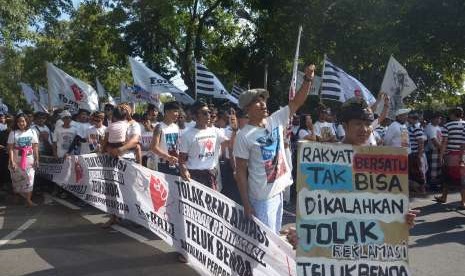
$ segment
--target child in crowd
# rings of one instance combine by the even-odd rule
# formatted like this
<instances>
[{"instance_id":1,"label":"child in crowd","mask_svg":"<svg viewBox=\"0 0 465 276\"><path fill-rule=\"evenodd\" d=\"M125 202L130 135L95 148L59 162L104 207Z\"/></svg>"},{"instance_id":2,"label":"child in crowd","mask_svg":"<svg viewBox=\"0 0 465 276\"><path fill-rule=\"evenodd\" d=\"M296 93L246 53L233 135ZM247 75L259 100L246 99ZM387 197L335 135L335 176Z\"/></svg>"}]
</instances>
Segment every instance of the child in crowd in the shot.
<instances>
[{"instance_id":1,"label":"child in crowd","mask_svg":"<svg viewBox=\"0 0 465 276\"><path fill-rule=\"evenodd\" d=\"M108 134L108 138L107 147L112 148L118 148L124 145L126 140L126 133L128 129L128 123L126 119L128 115L126 110L118 106L113 111L112 119L112 123L108 126L106 131Z\"/></svg>"}]
</instances>

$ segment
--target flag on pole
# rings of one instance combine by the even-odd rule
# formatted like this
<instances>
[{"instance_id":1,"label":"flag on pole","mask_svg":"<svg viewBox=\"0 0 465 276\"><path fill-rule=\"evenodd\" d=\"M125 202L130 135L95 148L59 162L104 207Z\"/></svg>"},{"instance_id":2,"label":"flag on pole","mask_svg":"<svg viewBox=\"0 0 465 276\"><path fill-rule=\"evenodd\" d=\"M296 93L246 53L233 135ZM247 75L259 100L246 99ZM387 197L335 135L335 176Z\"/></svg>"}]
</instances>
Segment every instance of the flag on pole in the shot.
<instances>
[{"instance_id":1,"label":"flag on pole","mask_svg":"<svg viewBox=\"0 0 465 276\"><path fill-rule=\"evenodd\" d=\"M96 80L96 85L97 91L99 98L107 98L108 102L113 105L116 105L116 103L111 94L107 92L97 77Z\"/></svg>"},{"instance_id":2,"label":"flag on pole","mask_svg":"<svg viewBox=\"0 0 465 276\"><path fill-rule=\"evenodd\" d=\"M44 112L48 113L48 111L46 107L42 104L41 104L39 99L37 96L35 91L28 84L21 82L19 83L22 89L23 94L26 98L26 102L33 108L34 112Z\"/></svg>"},{"instance_id":3,"label":"flag on pole","mask_svg":"<svg viewBox=\"0 0 465 276\"><path fill-rule=\"evenodd\" d=\"M100 82L98 78L96 78L96 88L98 95L99 98L106 98L107 96L107 94L103 86Z\"/></svg>"},{"instance_id":4,"label":"flag on pole","mask_svg":"<svg viewBox=\"0 0 465 276\"><path fill-rule=\"evenodd\" d=\"M300 47L300 43L302 30L302 26L299 26L298 37L297 42L295 55L294 59L292 75L289 93L289 101L290 101L295 97L297 82L298 67L298 63Z\"/></svg>"},{"instance_id":5,"label":"flag on pole","mask_svg":"<svg viewBox=\"0 0 465 276\"><path fill-rule=\"evenodd\" d=\"M220 98L229 100L235 104L238 104L238 99L232 96L228 92L223 85L215 75L211 72L210 72L208 68L200 63L196 63L196 74L195 78L196 84L196 93L204 94L212 96L216 98Z\"/></svg>"},{"instance_id":6,"label":"flag on pole","mask_svg":"<svg viewBox=\"0 0 465 276\"><path fill-rule=\"evenodd\" d=\"M144 101L157 102L158 100L158 95L165 93L171 93L176 99L176 100L185 104L192 104L194 101L190 96L170 82L141 63L135 60L134 58L128 57L134 81L134 88L132 92L135 93L135 97L138 99L144 99Z\"/></svg>"},{"instance_id":7,"label":"flag on pole","mask_svg":"<svg viewBox=\"0 0 465 276\"><path fill-rule=\"evenodd\" d=\"M133 102L134 100L132 96L131 88L125 83L125 82L121 81L120 86L120 101L121 103L128 102Z\"/></svg>"},{"instance_id":8,"label":"flag on pole","mask_svg":"<svg viewBox=\"0 0 465 276\"><path fill-rule=\"evenodd\" d=\"M91 111L95 111L98 110L98 97L97 93L93 87L83 81L73 77L55 66L51 63L47 63L47 69L48 89L53 106L62 107L66 107L72 111L76 111L81 108Z\"/></svg>"},{"instance_id":9,"label":"flag on pole","mask_svg":"<svg viewBox=\"0 0 465 276\"><path fill-rule=\"evenodd\" d=\"M246 90L244 89L239 86L235 84L234 83L231 91L231 95L237 99L239 99L240 94Z\"/></svg>"},{"instance_id":10,"label":"flag on pole","mask_svg":"<svg viewBox=\"0 0 465 276\"><path fill-rule=\"evenodd\" d=\"M48 107L49 105L48 91L43 87L41 86L40 85L38 90L39 94L39 101L43 106Z\"/></svg>"},{"instance_id":11,"label":"flag on pole","mask_svg":"<svg viewBox=\"0 0 465 276\"><path fill-rule=\"evenodd\" d=\"M18 84L21 86L22 92L25 98L27 103L32 106L35 103L33 102L39 101L35 91L28 85L28 84L21 82Z\"/></svg>"},{"instance_id":12,"label":"flag on pole","mask_svg":"<svg viewBox=\"0 0 465 276\"><path fill-rule=\"evenodd\" d=\"M323 74L322 78L321 97L322 99L339 101L340 102L344 102L349 99L355 97L360 97L364 99L370 106L376 102L376 98L372 94L362 83L355 78L348 74L325 58Z\"/></svg>"},{"instance_id":13,"label":"flag on pole","mask_svg":"<svg viewBox=\"0 0 465 276\"><path fill-rule=\"evenodd\" d=\"M390 105L389 117L393 117L394 113L399 109L403 108L403 99L412 93L417 87L413 81L409 76L407 70L391 55L386 69L383 81L381 87L381 91L386 93L391 98Z\"/></svg>"}]
</instances>

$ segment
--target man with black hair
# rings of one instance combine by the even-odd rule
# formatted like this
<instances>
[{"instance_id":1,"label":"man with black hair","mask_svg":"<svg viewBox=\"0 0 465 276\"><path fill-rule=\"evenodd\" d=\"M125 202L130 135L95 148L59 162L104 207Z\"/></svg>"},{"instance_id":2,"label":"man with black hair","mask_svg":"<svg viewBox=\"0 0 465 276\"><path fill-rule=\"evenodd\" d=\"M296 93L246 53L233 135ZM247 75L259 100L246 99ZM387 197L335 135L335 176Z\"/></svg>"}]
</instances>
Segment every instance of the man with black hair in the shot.
<instances>
[{"instance_id":1,"label":"man with black hair","mask_svg":"<svg viewBox=\"0 0 465 276\"><path fill-rule=\"evenodd\" d=\"M148 119L152 122L152 126L154 127L158 124L158 120L159 110L157 106L153 104L149 103L146 108L146 113L148 117Z\"/></svg>"},{"instance_id":2,"label":"man with black hair","mask_svg":"<svg viewBox=\"0 0 465 276\"><path fill-rule=\"evenodd\" d=\"M267 105L268 91L264 89L253 89L245 91L239 96L239 107L248 114L249 122L238 133L234 145L234 155L236 159L236 178L245 213L247 217L255 216L277 233L281 227L283 211L283 191L292 184L291 169L285 154L284 134L289 124L289 119L306 100L314 75L315 65L306 67L304 82L293 100L285 107L269 115Z\"/></svg>"},{"instance_id":3,"label":"man with black hair","mask_svg":"<svg viewBox=\"0 0 465 276\"><path fill-rule=\"evenodd\" d=\"M211 112L207 104L201 101L197 101L191 108L192 114L194 116L196 123L195 127L191 128L185 132L181 138L180 147L180 157L179 159L181 176L187 180L191 178L215 190L219 189L218 188L217 178L218 174L217 168L219 159L221 144L229 139L218 129L213 127L209 127L210 121L210 116Z\"/></svg>"},{"instance_id":4,"label":"man with black hair","mask_svg":"<svg viewBox=\"0 0 465 276\"><path fill-rule=\"evenodd\" d=\"M158 162L158 171L169 174L175 175L179 175L178 163L179 147L178 148L180 132L179 126L176 123L179 115L180 105L176 102L169 102L164 104L164 114L163 121L156 125L153 134L152 142L150 147L153 153L159 157Z\"/></svg>"},{"instance_id":5,"label":"man with black hair","mask_svg":"<svg viewBox=\"0 0 465 276\"><path fill-rule=\"evenodd\" d=\"M450 121L444 125L443 140L441 150L441 159L445 164L446 169L445 175L447 178L443 185L442 195L434 198L437 202L444 203L447 201L448 189L449 181L459 183L461 186L461 201L460 208L465 210L465 188L464 177L462 172L464 151L465 149L465 133L464 129L465 125L465 121L463 121L464 112L461 107L455 107L449 111L449 117Z\"/></svg>"},{"instance_id":6,"label":"man with black hair","mask_svg":"<svg viewBox=\"0 0 465 276\"><path fill-rule=\"evenodd\" d=\"M419 121L419 115L416 111L411 111L408 115L408 122L409 144L410 148L409 161L409 180L412 182L414 191L421 195L426 195L425 183L426 185L426 172L427 168L426 157L424 154L424 144L426 139L424 133L423 129Z\"/></svg>"}]
</instances>

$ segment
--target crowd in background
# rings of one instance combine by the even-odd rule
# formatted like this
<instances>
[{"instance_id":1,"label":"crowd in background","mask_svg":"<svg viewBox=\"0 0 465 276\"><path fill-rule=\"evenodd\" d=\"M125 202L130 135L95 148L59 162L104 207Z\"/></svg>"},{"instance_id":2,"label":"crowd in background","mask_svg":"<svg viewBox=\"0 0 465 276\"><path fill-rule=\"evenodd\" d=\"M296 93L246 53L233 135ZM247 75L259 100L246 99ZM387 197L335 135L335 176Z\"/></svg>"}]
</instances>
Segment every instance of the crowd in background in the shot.
<instances>
[{"instance_id":1,"label":"crowd in background","mask_svg":"<svg viewBox=\"0 0 465 276\"><path fill-rule=\"evenodd\" d=\"M249 212L256 214L260 212L261 196L274 193L273 189L259 183L257 179L266 178L265 184L275 182L285 176L287 184L278 193L284 192L281 199L285 204L295 204L296 154L298 141L307 140L328 143L340 143L348 140L346 136L347 127L336 113L322 104L317 108L317 118L312 118L311 114L297 114L290 117L290 111L283 108L269 116L269 124L275 123L282 128L270 128L273 133L277 129L282 133L276 135L266 129L264 135L254 133L262 127L259 120L267 117L266 102L268 95L265 90L250 90L249 97L245 96L241 109L222 108L199 101L190 106L182 106L176 102L165 103L160 111L156 105L148 104L142 114L134 113L130 104L125 103L114 106L107 103L102 111L91 112L81 109L74 113L59 108L51 114L40 112L33 114L19 113L14 116L0 113L0 164L2 172L11 172L0 174L2 187L24 197L28 206L34 206L32 191L39 194L45 190L65 199L72 195L44 179L35 176L35 170L39 164L39 157L43 155L58 158L65 158L69 155L93 153L104 153L138 163L157 171L180 176L187 180L192 179L221 192L241 205L245 199L250 200ZM460 107L452 108L445 117L442 113L432 113L427 117L420 112L402 108L388 116L389 97L382 97L383 110L371 120L369 137L350 137L350 141L361 140L359 144L369 146L382 145L406 148L409 154L409 180L411 192L417 196L425 195L427 191L442 191L442 195L435 197L436 201L443 203L447 201L447 195L451 186L458 186L462 193L461 208L465 205L465 192L462 176L465 171L463 156L465 141L465 123L462 119L464 114ZM241 188L240 180L243 174L249 181L246 191ZM261 151L257 153L250 149L248 144L259 142ZM114 215L103 227L107 227L119 221ZM286 155L277 154L281 141ZM288 176L284 173L287 167L293 173ZM279 232L280 226L276 224L274 230ZM256 160L270 160L262 164ZM275 140L282 134L283 141ZM244 160L248 161L242 171ZM263 168L255 167L258 162Z\"/></svg>"}]
</instances>

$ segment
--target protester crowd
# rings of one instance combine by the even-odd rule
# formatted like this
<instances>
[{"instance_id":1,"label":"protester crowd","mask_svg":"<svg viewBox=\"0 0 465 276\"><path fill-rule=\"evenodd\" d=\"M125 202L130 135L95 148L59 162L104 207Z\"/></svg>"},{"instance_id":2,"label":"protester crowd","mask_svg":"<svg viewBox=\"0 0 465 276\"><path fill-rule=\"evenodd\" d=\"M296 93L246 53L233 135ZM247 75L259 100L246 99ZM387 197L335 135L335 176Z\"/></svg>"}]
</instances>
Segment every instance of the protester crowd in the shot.
<instances>
[{"instance_id":1,"label":"protester crowd","mask_svg":"<svg viewBox=\"0 0 465 276\"><path fill-rule=\"evenodd\" d=\"M190 106L183 106L176 102L166 102L160 110L156 105L148 104L142 114L134 113L134 109L128 102L117 105L105 104L102 111L91 112L81 109L73 113L65 109L55 109L52 114L41 112L34 113L0 114L0 164L2 172L10 172L0 174L4 189L11 189L18 199L22 196L30 207L36 205L32 200L32 190L38 193L47 190L62 198L71 197L69 193L34 175L41 155L64 159L69 155L93 153L103 153L137 163L159 172L181 176L185 180L192 179L222 193L243 206L246 216L254 215L274 231L280 232L284 205L295 201L296 155L298 141L307 140L328 143L345 143L362 146L382 145L407 148L409 155L409 178L411 190L415 195L423 195L428 191L443 191L435 200L442 203L447 202L447 194L451 185L461 186L462 198L461 207L465 207L465 192L462 176L465 172L463 153L465 146L465 124L462 107L452 108L445 117L441 112L423 116L424 112L400 109L389 115L390 98L383 94L375 106L369 107L362 99L356 98L346 101L337 113L322 104L317 108L317 118L296 112L305 101L314 75L314 65L306 69L303 85L288 105L269 115L267 107L268 91L261 89L246 90L240 95L238 108L224 108L198 101ZM117 223L119 219L113 215L104 227ZM372 110L381 110L380 114L374 114Z\"/></svg>"}]
</instances>

